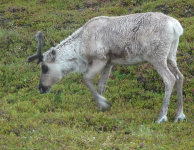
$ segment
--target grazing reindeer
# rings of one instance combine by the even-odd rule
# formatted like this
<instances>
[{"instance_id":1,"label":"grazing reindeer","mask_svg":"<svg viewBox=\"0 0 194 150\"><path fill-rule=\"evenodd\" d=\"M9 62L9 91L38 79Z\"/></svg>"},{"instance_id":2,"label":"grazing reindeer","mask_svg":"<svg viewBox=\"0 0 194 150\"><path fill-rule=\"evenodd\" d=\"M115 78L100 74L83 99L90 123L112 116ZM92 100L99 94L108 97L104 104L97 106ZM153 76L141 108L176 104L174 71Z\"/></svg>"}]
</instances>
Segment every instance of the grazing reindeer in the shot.
<instances>
[{"instance_id":1,"label":"grazing reindeer","mask_svg":"<svg viewBox=\"0 0 194 150\"><path fill-rule=\"evenodd\" d=\"M85 83L93 94L97 103L98 108L101 110L106 110L110 105L103 96L106 84L110 74L113 65L135 65L141 63L147 62L151 63L162 78L165 85L165 95L163 104L157 121L158 123L167 121L167 112L170 98L173 87L176 81L177 86L178 100L178 108L175 122L186 118L183 112L183 103L182 92L183 76L177 66L176 57L176 53L179 41L179 36L183 34L183 30L181 24L175 19L160 13L148 12L150 13L142 13L116 17L106 17L104 16L93 18L67 38L55 47L54 47L42 54L43 39L43 35L40 31L37 33L38 47L37 54L29 57L27 61L28 62L38 59L37 64L40 63L41 69L41 73L39 87L39 93L49 93L51 86L61 80L61 78L70 73L79 72L86 72L84 79ZM95 89L91 81L94 76L101 71L101 77L98 86L98 93Z\"/></svg>"}]
</instances>

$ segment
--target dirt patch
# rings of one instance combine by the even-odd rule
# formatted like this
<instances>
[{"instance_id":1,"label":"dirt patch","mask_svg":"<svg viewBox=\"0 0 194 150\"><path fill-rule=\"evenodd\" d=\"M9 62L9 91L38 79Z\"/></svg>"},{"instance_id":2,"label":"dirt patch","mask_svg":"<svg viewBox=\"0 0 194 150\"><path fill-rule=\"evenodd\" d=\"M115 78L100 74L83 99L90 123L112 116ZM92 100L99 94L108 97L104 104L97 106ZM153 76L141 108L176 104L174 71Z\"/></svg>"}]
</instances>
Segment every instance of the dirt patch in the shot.
<instances>
[{"instance_id":1,"label":"dirt patch","mask_svg":"<svg viewBox=\"0 0 194 150\"><path fill-rule=\"evenodd\" d=\"M93 8L98 5L98 3L94 1L89 1L85 3L84 2L84 6L87 8Z\"/></svg>"},{"instance_id":2,"label":"dirt patch","mask_svg":"<svg viewBox=\"0 0 194 150\"><path fill-rule=\"evenodd\" d=\"M7 7L5 11L13 13L18 12L22 12L26 11L26 8L24 7Z\"/></svg>"},{"instance_id":3,"label":"dirt patch","mask_svg":"<svg viewBox=\"0 0 194 150\"><path fill-rule=\"evenodd\" d=\"M169 7L164 5L159 5L155 7L155 11L160 11L165 14L169 14L170 12Z\"/></svg>"},{"instance_id":4,"label":"dirt patch","mask_svg":"<svg viewBox=\"0 0 194 150\"><path fill-rule=\"evenodd\" d=\"M193 6L184 4L185 5L180 5L180 6L178 5L173 7L166 5L159 5L155 7L154 11L162 12L163 13L168 15L168 14L172 13L179 14L180 17L190 17L194 15L194 8Z\"/></svg>"},{"instance_id":5,"label":"dirt patch","mask_svg":"<svg viewBox=\"0 0 194 150\"><path fill-rule=\"evenodd\" d=\"M194 16L194 7L192 6L187 7L189 8L183 9L183 11L182 15L179 16L183 17L190 17Z\"/></svg>"},{"instance_id":6,"label":"dirt patch","mask_svg":"<svg viewBox=\"0 0 194 150\"><path fill-rule=\"evenodd\" d=\"M7 28L7 25L12 22L10 19L5 19L4 17L0 16L0 26L3 28Z\"/></svg>"}]
</instances>

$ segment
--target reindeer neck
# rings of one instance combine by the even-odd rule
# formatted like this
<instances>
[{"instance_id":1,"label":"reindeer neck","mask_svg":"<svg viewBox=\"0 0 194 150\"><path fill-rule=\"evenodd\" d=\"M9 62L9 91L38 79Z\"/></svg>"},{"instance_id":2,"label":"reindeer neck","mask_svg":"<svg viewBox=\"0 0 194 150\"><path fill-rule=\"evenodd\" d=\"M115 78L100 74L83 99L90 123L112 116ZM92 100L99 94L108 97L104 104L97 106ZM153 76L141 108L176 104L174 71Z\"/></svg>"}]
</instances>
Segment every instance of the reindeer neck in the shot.
<instances>
[{"instance_id":1,"label":"reindeer neck","mask_svg":"<svg viewBox=\"0 0 194 150\"><path fill-rule=\"evenodd\" d=\"M59 44L55 47L57 55L56 60L60 65L61 63L63 67L64 65L64 69L65 69L69 70L68 73L73 73L77 72L80 73L85 71L87 66L87 62L85 60L82 56L81 39L81 29L76 30L74 33ZM72 68L70 70L68 68Z\"/></svg>"}]
</instances>

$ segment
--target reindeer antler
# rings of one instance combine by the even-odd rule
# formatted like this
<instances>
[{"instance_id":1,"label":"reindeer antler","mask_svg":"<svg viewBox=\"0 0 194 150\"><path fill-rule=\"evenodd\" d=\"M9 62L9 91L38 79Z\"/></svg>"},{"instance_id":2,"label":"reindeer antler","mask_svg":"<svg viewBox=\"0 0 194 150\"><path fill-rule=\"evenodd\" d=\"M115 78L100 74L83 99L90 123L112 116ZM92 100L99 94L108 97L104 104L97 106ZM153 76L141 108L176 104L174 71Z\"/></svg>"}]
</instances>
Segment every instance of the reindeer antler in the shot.
<instances>
[{"instance_id":1,"label":"reindeer antler","mask_svg":"<svg viewBox=\"0 0 194 150\"><path fill-rule=\"evenodd\" d=\"M36 63L39 64L43 59L42 51L43 43L43 39L44 37L42 32L40 31L38 31L36 37L38 41L38 45L37 52L36 54L31 56L27 58L27 61L28 63L36 59L38 59Z\"/></svg>"}]
</instances>

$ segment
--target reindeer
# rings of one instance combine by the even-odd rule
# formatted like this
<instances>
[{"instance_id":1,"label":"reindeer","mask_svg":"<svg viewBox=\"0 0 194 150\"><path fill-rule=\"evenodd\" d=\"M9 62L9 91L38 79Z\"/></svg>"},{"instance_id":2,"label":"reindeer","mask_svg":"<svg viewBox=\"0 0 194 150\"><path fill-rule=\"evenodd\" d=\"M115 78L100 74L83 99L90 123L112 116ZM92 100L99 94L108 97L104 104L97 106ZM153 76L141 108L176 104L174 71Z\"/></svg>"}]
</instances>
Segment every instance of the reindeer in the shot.
<instances>
[{"instance_id":1,"label":"reindeer","mask_svg":"<svg viewBox=\"0 0 194 150\"><path fill-rule=\"evenodd\" d=\"M110 74L113 65L135 65L146 62L151 63L162 78L165 85L165 95L164 100L157 122L159 123L167 121L167 112L170 98L173 87L176 81L177 86L178 102L177 114L176 115L175 122L184 120L186 118L183 112L183 101L182 94L183 76L177 67L176 54L179 41L179 37L183 34L183 29L179 21L169 16L159 13L148 12L150 13L141 13L115 17L108 17L104 16L96 17L90 20L83 26L76 31L71 35L54 47L42 54L43 40L43 34L39 31L36 35L38 42L37 54L28 57L27 62L30 62L37 59L37 64L40 64L41 72L39 86L39 93L49 93L52 85L60 81L67 74L78 72L78 73L85 72L84 79L85 83L91 91L97 102L97 106L102 112L110 107L110 104L103 95L105 91L106 84ZM94 76L101 71L101 75L98 86L98 93L95 89L91 81Z\"/></svg>"}]
</instances>

